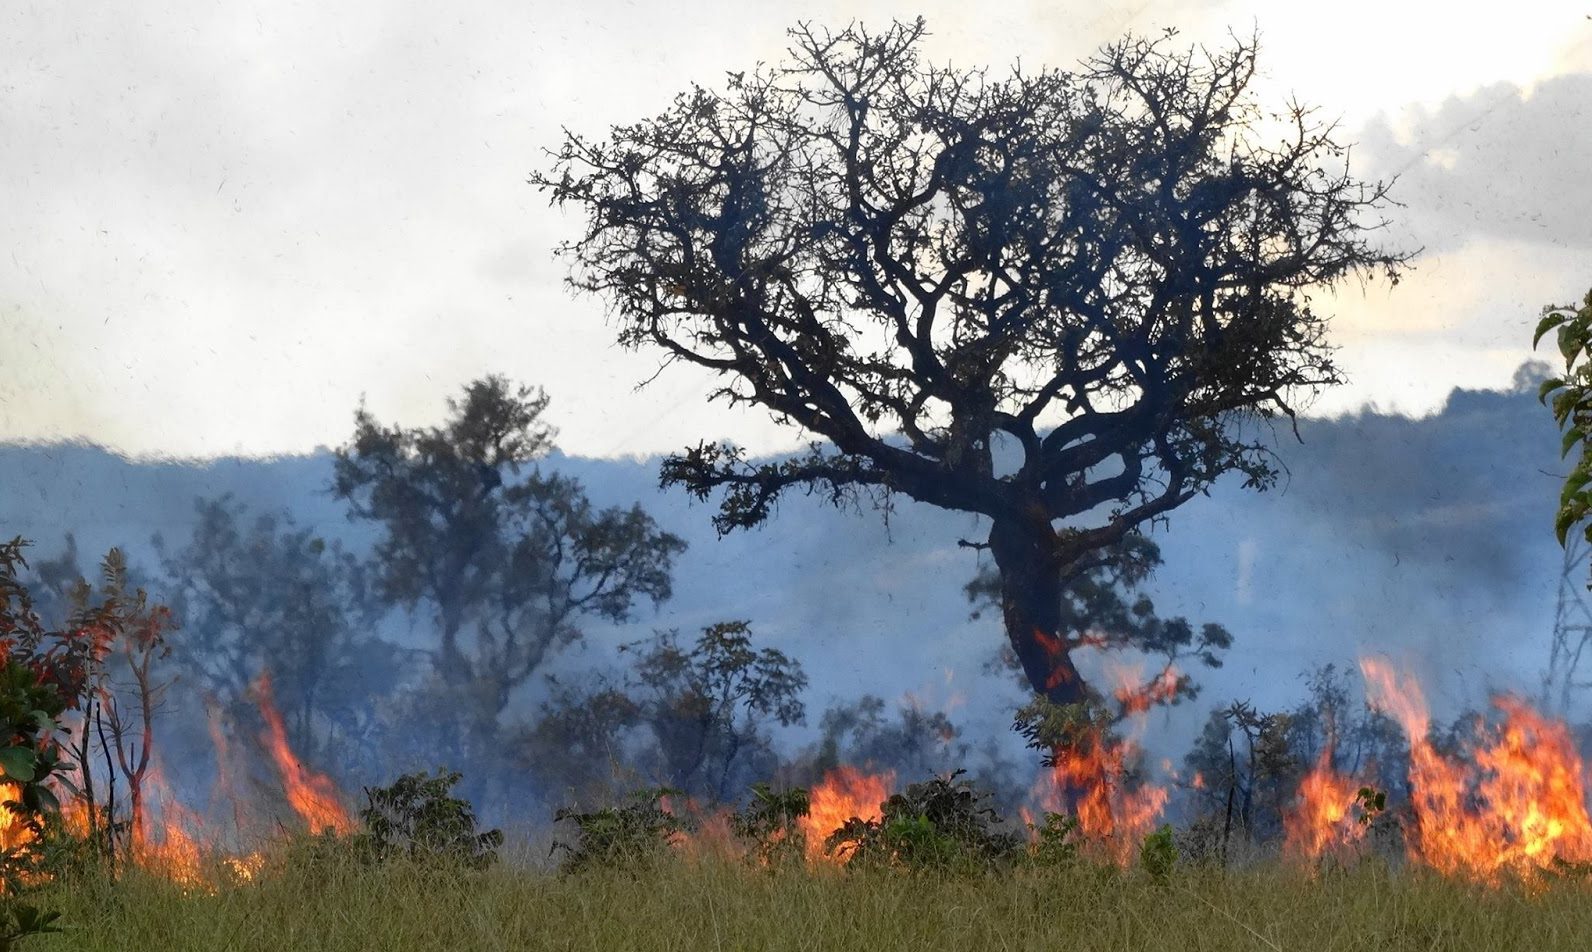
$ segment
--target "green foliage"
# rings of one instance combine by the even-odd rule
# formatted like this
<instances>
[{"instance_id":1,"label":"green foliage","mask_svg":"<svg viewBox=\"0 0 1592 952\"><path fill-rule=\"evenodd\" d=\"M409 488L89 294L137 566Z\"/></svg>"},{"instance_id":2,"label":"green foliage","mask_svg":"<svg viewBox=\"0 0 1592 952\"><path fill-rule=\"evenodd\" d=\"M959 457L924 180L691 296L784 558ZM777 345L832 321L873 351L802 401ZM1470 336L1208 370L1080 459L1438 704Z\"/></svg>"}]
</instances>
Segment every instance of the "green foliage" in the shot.
<instances>
[{"instance_id":1,"label":"green foliage","mask_svg":"<svg viewBox=\"0 0 1592 952\"><path fill-rule=\"evenodd\" d=\"M1573 305L1552 305L1545 307L1533 337L1534 348L1548 332L1556 330L1558 349L1564 362L1564 374L1541 382L1538 392L1539 400L1550 406L1554 417L1563 434L1560 454L1565 457L1579 447L1577 458L1561 489L1554 530L1561 545L1565 544L1572 527L1583 524L1585 539L1592 541L1592 464L1592 354L1587 353L1592 340L1592 290L1588 290L1579 309Z\"/></svg>"},{"instance_id":2,"label":"green foliage","mask_svg":"<svg viewBox=\"0 0 1592 952\"><path fill-rule=\"evenodd\" d=\"M637 871L654 866L668 854L669 849L689 828L688 824L664 807L663 798L680 792L669 788L655 788L634 793L628 803L588 812L560 808L554 815L555 822L569 821L576 826L576 838L573 844L560 841L554 843L553 850L567 853L560 866L561 872L574 873L598 869L618 869Z\"/></svg>"},{"instance_id":3,"label":"green foliage","mask_svg":"<svg viewBox=\"0 0 1592 952\"><path fill-rule=\"evenodd\" d=\"M1014 728L1025 740L1029 748L1046 752L1046 766L1053 765L1051 753L1059 749L1081 750L1109 740L1111 726L1118 720L1117 713L1097 698L1089 697L1082 701L1070 703L1058 703L1037 695L1014 714Z\"/></svg>"},{"instance_id":4,"label":"green foliage","mask_svg":"<svg viewBox=\"0 0 1592 952\"><path fill-rule=\"evenodd\" d=\"M798 822L810 812L809 792L799 787L777 792L769 784L760 782L754 785L750 802L731 816L731 830L736 835L753 843L753 858L770 867L801 859L805 855L806 837Z\"/></svg>"},{"instance_id":5,"label":"green foliage","mask_svg":"<svg viewBox=\"0 0 1592 952\"><path fill-rule=\"evenodd\" d=\"M373 856L379 861L402 855L414 862L456 864L481 870L498 860L496 850L503 842L503 834L497 829L477 833L474 810L468 801L451 796L451 790L462 776L457 772L438 770L435 775L416 773L403 775L389 787L366 788L367 806L360 811Z\"/></svg>"},{"instance_id":6,"label":"green foliage","mask_svg":"<svg viewBox=\"0 0 1592 952\"><path fill-rule=\"evenodd\" d=\"M1154 880L1163 884L1169 881L1178 858L1173 829L1170 825L1164 825L1147 835L1139 848L1139 866Z\"/></svg>"},{"instance_id":7,"label":"green foliage","mask_svg":"<svg viewBox=\"0 0 1592 952\"><path fill-rule=\"evenodd\" d=\"M19 900L18 895L36 884L44 870L45 853L34 846L50 835L49 820L58 816L60 806L49 783L72 789L64 775L70 768L60 760L58 737L64 731L61 716L80 703L86 680L86 663L100 639L46 631L33 611L31 595L18 577L27 564L22 552L25 543L19 538L0 545L0 776L15 789L0 806L9 816L9 844L0 851L0 952L4 952L25 937L59 931L54 925L60 915Z\"/></svg>"},{"instance_id":8,"label":"green foliage","mask_svg":"<svg viewBox=\"0 0 1592 952\"><path fill-rule=\"evenodd\" d=\"M1001 828L1004 823L993 809L984 805L987 795L976 790L958 771L909 786L905 792L894 794L882 804L880 819L870 820L854 817L827 838L825 848L828 853L844 855L849 866L878 866L916 870L976 871L1008 863L1025 850L1022 838Z\"/></svg>"},{"instance_id":9,"label":"green foliage","mask_svg":"<svg viewBox=\"0 0 1592 952\"><path fill-rule=\"evenodd\" d=\"M5 782L16 785L0 804L0 809L10 814L11 844L0 848L0 893L15 895L40 872L41 854L32 844L46 835L46 820L59 811L59 803L48 782L64 783L66 766L61 761L55 735L62 729L58 721L67 706L56 685L42 682L37 670L13 656L0 657L0 744L0 772Z\"/></svg>"},{"instance_id":10,"label":"green foliage","mask_svg":"<svg viewBox=\"0 0 1592 952\"><path fill-rule=\"evenodd\" d=\"M1079 823L1076 816L1046 811L1042 825L1031 825L1033 841L1029 849L1029 857L1033 865L1044 867L1064 866L1074 863L1079 858Z\"/></svg>"}]
</instances>

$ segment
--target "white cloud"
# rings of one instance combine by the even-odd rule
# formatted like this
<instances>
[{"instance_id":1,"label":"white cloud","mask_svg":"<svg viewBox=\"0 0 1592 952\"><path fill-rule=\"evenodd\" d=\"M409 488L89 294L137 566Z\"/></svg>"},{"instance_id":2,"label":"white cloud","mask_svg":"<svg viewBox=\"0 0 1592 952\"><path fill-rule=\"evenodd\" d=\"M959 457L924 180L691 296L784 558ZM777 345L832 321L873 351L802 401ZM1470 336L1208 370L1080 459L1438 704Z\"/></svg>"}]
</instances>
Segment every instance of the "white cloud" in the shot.
<instances>
[{"instance_id":1,"label":"white cloud","mask_svg":"<svg viewBox=\"0 0 1592 952\"><path fill-rule=\"evenodd\" d=\"M1502 79L1523 83L1578 56L1584 28L1561 29L1549 4L1518 4L1501 23L1438 25L1357 0L1317 14L1295 5L1245 3L1019 4L988 10L948 3L840 2L561 5L482 0L445 6L359 0L338 4L158 2L115 5L68 2L8 8L0 42L0 121L9 133L0 173L0 438L87 437L138 453L292 452L343 440L361 392L381 416L419 423L439 417L445 397L470 378L494 370L548 386L567 450L586 453L651 452L722 434L765 448L792 442L761 415L704 408L705 377L673 370L641 395L630 388L657 369L657 356L618 353L597 301L569 299L549 248L572 228L523 181L565 123L591 132L659 110L690 81L716 82L723 71L780 55L789 23L929 15L932 56L964 63L1069 63L1123 31L1181 25L1192 40L1219 39L1224 26L1260 22L1271 78L1313 101L1358 115L1371 105L1435 97ZM1448 381L1461 363L1423 366L1421 374ZM1350 347L1370 316L1349 316ZM1494 41L1461 57L1451 45Z\"/></svg>"}]
</instances>

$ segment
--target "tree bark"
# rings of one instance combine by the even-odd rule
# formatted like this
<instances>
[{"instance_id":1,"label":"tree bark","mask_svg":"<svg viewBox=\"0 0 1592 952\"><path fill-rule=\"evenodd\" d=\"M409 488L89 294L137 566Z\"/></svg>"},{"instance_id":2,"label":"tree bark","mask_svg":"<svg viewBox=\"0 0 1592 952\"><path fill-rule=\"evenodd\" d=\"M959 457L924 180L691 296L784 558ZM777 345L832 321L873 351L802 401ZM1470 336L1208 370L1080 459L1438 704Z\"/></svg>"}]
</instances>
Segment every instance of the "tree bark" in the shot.
<instances>
[{"instance_id":1,"label":"tree bark","mask_svg":"<svg viewBox=\"0 0 1592 952\"><path fill-rule=\"evenodd\" d=\"M1062 567L1058 556L1056 535L1048 520L1038 518L1026 521L996 521L990 533L990 549L1000 573L1002 612L1007 635L1032 689L1053 702L1065 704L1084 701L1088 690L1070 656L1073 632L1061 631Z\"/></svg>"}]
</instances>

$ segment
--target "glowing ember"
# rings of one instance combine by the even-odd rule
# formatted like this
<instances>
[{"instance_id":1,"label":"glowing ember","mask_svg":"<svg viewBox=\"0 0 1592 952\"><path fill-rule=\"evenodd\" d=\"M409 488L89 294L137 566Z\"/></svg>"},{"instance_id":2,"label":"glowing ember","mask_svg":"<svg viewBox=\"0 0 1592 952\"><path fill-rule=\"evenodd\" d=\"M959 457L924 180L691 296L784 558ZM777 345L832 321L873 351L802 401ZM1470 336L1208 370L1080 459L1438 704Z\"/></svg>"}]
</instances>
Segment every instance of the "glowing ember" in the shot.
<instances>
[{"instance_id":1,"label":"glowing ember","mask_svg":"<svg viewBox=\"0 0 1592 952\"><path fill-rule=\"evenodd\" d=\"M281 776L289 803L312 832L331 830L339 835L353 832L354 823L342 805L335 786L329 778L310 770L301 763L289 745L283 720L273 703L268 675L262 674L255 684L256 699L267 726L265 742Z\"/></svg>"},{"instance_id":2,"label":"glowing ember","mask_svg":"<svg viewBox=\"0 0 1592 952\"><path fill-rule=\"evenodd\" d=\"M1448 759L1435 750L1429 738L1429 715L1418 684L1398 677L1382 660L1366 659L1361 662L1372 703L1400 722L1409 739L1411 753L1410 776L1415 824L1408 844L1412 857L1442 872L1494 882L1502 873L1549 866L1556 860L1582 863L1592 859L1592 821L1587 812L1585 770L1564 724L1544 719L1519 700L1502 696L1493 702L1504 718L1499 728L1487 730L1472 752L1473 765Z\"/></svg>"},{"instance_id":3,"label":"glowing ember","mask_svg":"<svg viewBox=\"0 0 1592 952\"><path fill-rule=\"evenodd\" d=\"M844 862L847 857L843 848L831 854L825 854L824 843L828 836L840 828L850 819L877 820L881 815L881 805L888 798L895 776L891 772L869 775L851 766L841 766L829 772L811 791L809 813L798 822L806 841L806 853L810 862Z\"/></svg>"}]
</instances>

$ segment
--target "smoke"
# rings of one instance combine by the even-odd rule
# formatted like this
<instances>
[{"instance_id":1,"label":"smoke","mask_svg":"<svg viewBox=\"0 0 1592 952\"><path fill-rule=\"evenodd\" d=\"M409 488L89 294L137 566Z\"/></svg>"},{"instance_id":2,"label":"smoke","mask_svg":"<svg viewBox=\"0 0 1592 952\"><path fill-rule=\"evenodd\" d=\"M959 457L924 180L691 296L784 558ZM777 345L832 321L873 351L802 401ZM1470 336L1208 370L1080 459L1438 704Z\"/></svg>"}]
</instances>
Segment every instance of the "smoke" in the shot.
<instances>
[{"instance_id":1,"label":"smoke","mask_svg":"<svg viewBox=\"0 0 1592 952\"><path fill-rule=\"evenodd\" d=\"M1289 473L1275 491L1256 495L1227 482L1178 511L1154 534L1166 562L1147 587L1161 613L1223 623L1236 637L1222 670L1195 672L1204 689L1198 701L1151 714L1145 742L1157 754L1178 757L1197 733L1210 707L1241 698L1275 711L1303 696L1302 671L1368 653L1388 654L1423 682L1440 717L1483 702L1492 689L1534 692L1547 656L1560 553L1550 531L1560 472L1553 421L1522 384L1510 392L1454 391L1440 413L1418 419L1367 411L1341 417L1300 421L1300 443L1281 430L1277 450ZM618 646L670 627L689 633L719 620L749 619L761 644L779 647L802 663L809 677L807 725L774 733L787 752L816 741L820 713L868 694L935 708L965 697L952 719L975 748L993 736L1011 752L1020 746L1007 728L1022 691L1007 675L986 672L1004 639L997 619L972 619L961 588L977 570L979 555L956 542L982 536L974 519L902 500L889 512L833 510L818 498L792 496L765 528L717 539L707 507L656 489L657 461L588 459L555 455L544 466L582 480L596 506L641 502L661 526L691 542L675 571L675 598L627 625L587 625L587 640L549 668L566 684L620 669ZM369 545L323 491L330 473L330 455L206 463L130 461L91 447L71 445L0 446L0 528L36 540L36 557L54 556L72 531L85 562L120 544L138 569L157 568L149 540L157 533L179 547L193 529L193 499L231 493L255 512L290 510L298 523L361 551ZM424 614L384 621L381 634L411 646L425 642ZM545 688L537 684L515 700L510 715L531 717ZM173 736L201 738L202 730L174 726ZM413 766L394 748L390 761Z\"/></svg>"}]
</instances>

